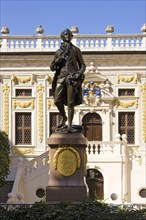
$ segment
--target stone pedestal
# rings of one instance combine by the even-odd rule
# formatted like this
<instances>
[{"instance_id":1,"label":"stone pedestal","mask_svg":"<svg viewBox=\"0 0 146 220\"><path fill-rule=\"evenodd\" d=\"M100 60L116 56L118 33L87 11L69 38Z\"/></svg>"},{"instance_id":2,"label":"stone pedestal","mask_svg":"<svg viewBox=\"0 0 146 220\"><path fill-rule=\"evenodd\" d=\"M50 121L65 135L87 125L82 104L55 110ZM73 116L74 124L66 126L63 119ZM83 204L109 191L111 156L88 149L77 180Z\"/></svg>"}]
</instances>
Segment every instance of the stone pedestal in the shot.
<instances>
[{"instance_id":1,"label":"stone pedestal","mask_svg":"<svg viewBox=\"0 0 146 220\"><path fill-rule=\"evenodd\" d=\"M83 201L87 194L86 186L84 180L85 171L86 167L86 150L87 140L81 132L76 133L58 134L52 134L48 140L48 144L50 148L50 169L49 180L48 185L46 191L46 201L49 203L56 203L64 201L79 202Z\"/></svg>"}]
</instances>

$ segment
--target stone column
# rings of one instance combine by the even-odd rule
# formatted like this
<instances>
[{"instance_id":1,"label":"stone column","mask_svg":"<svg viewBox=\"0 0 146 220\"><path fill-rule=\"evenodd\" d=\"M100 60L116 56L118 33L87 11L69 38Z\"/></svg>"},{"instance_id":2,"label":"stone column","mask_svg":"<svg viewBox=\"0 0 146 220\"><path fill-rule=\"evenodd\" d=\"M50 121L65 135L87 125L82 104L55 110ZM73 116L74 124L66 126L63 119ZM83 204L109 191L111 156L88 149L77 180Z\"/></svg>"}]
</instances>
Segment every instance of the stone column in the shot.
<instances>
[{"instance_id":1,"label":"stone column","mask_svg":"<svg viewBox=\"0 0 146 220\"><path fill-rule=\"evenodd\" d=\"M62 133L52 134L48 140L48 144L50 148L50 169L49 180L48 185L46 191L46 201L51 204L60 202L65 201L75 202L79 202L83 201L87 194L86 184L85 186L84 178L86 166L86 150L87 140L81 132L75 132L77 133L72 133L60 134Z\"/></svg>"}]
</instances>

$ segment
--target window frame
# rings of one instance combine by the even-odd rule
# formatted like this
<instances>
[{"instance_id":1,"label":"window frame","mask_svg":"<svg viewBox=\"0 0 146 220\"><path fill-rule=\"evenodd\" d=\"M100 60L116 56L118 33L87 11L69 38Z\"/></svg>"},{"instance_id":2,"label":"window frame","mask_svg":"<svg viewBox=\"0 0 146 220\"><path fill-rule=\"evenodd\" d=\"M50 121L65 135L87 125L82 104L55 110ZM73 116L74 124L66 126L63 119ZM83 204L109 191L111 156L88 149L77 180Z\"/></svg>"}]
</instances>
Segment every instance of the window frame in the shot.
<instances>
[{"instance_id":1,"label":"window frame","mask_svg":"<svg viewBox=\"0 0 146 220\"><path fill-rule=\"evenodd\" d=\"M135 111L127 111L129 112L125 111L122 111L118 112L118 132L120 135L120 129L122 129L126 132L123 134L126 134L127 138L128 145L135 145L136 140L134 139L136 138L135 135L135 123L136 125ZM128 114L133 114L134 116L134 125L132 126L128 126ZM133 130L133 132L134 138L133 136L134 142L133 143L129 142L128 141L128 130ZM125 126L120 126L120 115L121 115L124 114L126 115L126 120L125 118L126 124Z\"/></svg>"},{"instance_id":2,"label":"window frame","mask_svg":"<svg viewBox=\"0 0 146 220\"><path fill-rule=\"evenodd\" d=\"M32 97L32 89L28 88L16 88L15 91L15 97L19 98L28 97L28 98ZM27 91L30 90L31 91L31 95L27 96L29 95L25 95L25 93L26 89ZM23 95L17 95L17 91L20 90L22 90L22 93L24 93Z\"/></svg>"},{"instance_id":3,"label":"window frame","mask_svg":"<svg viewBox=\"0 0 146 220\"><path fill-rule=\"evenodd\" d=\"M15 112L15 145L32 145L32 112ZM29 127L25 127L24 125L24 121L25 117L24 117L26 114L30 114L31 126ZM24 134L25 130L30 130L30 136L31 142L29 143L25 143L25 141ZM22 126L21 127L17 127L17 115L19 114L24 114L22 115L23 117ZM20 143L17 141L18 137L17 136L17 131L20 130L22 131L22 143Z\"/></svg>"},{"instance_id":4,"label":"window frame","mask_svg":"<svg viewBox=\"0 0 146 220\"><path fill-rule=\"evenodd\" d=\"M135 97L135 88L118 88L118 97ZM131 91L129 90L133 90L133 95L128 95L128 90ZM121 93L119 92L123 90L125 93L124 95L120 95L119 93Z\"/></svg>"}]
</instances>

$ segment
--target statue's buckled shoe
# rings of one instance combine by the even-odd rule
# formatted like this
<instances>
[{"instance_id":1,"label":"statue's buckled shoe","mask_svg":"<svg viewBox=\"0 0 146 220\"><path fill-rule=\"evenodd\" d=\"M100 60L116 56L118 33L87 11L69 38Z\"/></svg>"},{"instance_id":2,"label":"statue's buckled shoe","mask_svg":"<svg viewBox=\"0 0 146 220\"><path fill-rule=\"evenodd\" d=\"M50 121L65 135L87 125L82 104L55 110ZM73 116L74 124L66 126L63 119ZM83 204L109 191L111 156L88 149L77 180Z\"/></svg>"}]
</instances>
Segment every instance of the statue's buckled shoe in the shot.
<instances>
[{"instance_id":1,"label":"statue's buckled shoe","mask_svg":"<svg viewBox=\"0 0 146 220\"><path fill-rule=\"evenodd\" d=\"M65 125L67 120L67 119L66 115L65 117L61 119L59 125L57 127L59 128Z\"/></svg>"}]
</instances>

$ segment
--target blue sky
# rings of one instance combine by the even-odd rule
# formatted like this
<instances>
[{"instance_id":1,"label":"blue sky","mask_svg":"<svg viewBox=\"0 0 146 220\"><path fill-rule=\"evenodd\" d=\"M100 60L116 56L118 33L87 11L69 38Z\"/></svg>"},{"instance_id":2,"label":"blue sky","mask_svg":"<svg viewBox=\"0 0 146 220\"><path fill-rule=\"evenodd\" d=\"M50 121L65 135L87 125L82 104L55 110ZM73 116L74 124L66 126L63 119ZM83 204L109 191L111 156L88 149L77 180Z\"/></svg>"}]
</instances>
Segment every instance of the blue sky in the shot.
<instances>
[{"instance_id":1,"label":"blue sky","mask_svg":"<svg viewBox=\"0 0 146 220\"><path fill-rule=\"evenodd\" d=\"M6 25L10 30L10 35L34 35L37 33L35 31L38 25L42 25L44 29L44 35L53 34L60 34L60 32L66 28L70 28L74 25L78 26L80 34L104 34L107 25L113 25L115 30L115 34L130 33L141 33L141 28L144 23L146 23L146 0L83 0L76 0L72 1L68 0L64 1L48 0L0 0L0 8L1 12L0 27Z\"/></svg>"}]
</instances>

